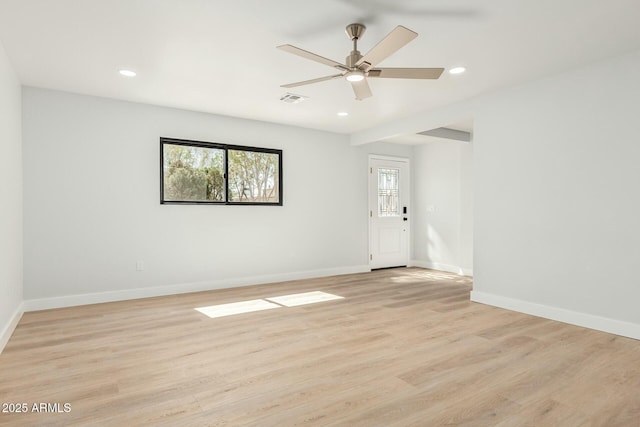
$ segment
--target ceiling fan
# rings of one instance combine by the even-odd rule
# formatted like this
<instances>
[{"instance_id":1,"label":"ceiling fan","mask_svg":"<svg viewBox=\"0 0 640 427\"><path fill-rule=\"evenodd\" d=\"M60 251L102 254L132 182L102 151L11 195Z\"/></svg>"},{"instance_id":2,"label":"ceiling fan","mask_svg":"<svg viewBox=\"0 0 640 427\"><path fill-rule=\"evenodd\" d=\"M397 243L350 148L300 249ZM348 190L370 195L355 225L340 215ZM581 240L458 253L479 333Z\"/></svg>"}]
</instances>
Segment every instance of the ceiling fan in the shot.
<instances>
[{"instance_id":1,"label":"ceiling fan","mask_svg":"<svg viewBox=\"0 0 640 427\"><path fill-rule=\"evenodd\" d=\"M348 37L353 41L353 49L343 64L288 44L276 47L281 50L336 68L341 73L323 77L284 85L280 87L289 88L345 77L351 84L357 100L361 100L373 96L366 78L393 78L416 79L438 79L445 68L381 68L375 66L417 37L417 33L402 26L398 26L393 30L367 53L363 56L357 49L357 43L367 28L361 23L354 23L347 26L345 30Z\"/></svg>"}]
</instances>

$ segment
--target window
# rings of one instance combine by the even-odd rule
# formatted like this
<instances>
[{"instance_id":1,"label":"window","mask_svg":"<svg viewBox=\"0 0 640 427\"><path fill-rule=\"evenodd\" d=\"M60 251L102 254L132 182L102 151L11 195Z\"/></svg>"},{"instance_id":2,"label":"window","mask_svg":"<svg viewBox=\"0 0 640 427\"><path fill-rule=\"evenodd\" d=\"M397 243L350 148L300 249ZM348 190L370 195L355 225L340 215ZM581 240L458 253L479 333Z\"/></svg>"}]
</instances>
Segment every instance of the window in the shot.
<instances>
[{"instance_id":1,"label":"window","mask_svg":"<svg viewBox=\"0 0 640 427\"><path fill-rule=\"evenodd\" d=\"M165 138L160 138L161 162L161 204L217 204L240 205L282 205L282 150L240 146Z\"/></svg>"},{"instance_id":2,"label":"window","mask_svg":"<svg viewBox=\"0 0 640 427\"><path fill-rule=\"evenodd\" d=\"M228 198L230 202L247 203L278 203L280 198L279 193L279 167L281 154L272 152L258 152L247 149L234 148L228 150Z\"/></svg>"}]
</instances>

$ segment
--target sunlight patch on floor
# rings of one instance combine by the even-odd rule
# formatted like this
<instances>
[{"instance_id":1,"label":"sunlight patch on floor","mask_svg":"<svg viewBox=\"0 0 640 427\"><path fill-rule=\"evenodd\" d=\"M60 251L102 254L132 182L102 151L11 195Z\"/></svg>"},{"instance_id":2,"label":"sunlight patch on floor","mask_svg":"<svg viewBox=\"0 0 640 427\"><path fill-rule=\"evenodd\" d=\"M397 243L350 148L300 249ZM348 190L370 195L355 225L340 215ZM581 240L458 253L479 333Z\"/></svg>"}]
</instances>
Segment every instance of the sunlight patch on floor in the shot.
<instances>
[{"instance_id":1,"label":"sunlight patch on floor","mask_svg":"<svg viewBox=\"0 0 640 427\"><path fill-rule=\"evenodd\" d=\"M281 308L281 306L262 299L255 300L251 300L233 303L223 304L197 308L194 309L212 318L215 318L238 314L265 310L277 308Z\"/></svg>"},{"instance_id":2,"label":"sunlight patch on floor","mask_svg":"<svg viewBox=\"0 0 640 427\"><path fill-rule=\"evenodd\" d=\"M268 298L265 299L287 307L291 307L322 302L332 300L343 299L344 297L319 291L314 291L310 292L294 294Z\"/></svg>"},{"instance_id":3,"label":"sunlight patch on floor","mask_svg":"<svg viewBox=\"0 0 640 427\"><path fill-rule=\"evenodd\" d=\"M199 312L211 318L216 318L238 314L247 313L271 309L275 308L292 307L340 299L344 297L319 291L310 292L286 295L261 299L252 300L195 308Z\"/></svg>"}]
</instances>

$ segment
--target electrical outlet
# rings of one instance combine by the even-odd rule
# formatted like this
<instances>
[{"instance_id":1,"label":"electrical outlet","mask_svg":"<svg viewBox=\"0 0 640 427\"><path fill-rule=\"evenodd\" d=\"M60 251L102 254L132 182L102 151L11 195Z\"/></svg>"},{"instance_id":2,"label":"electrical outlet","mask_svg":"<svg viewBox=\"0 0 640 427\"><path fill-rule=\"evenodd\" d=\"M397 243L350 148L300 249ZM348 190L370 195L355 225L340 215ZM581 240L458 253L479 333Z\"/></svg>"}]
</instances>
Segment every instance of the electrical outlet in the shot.
<instances>
[{"instance_id":1,"label":"electrical outlet","mask_svg":"<svg viewBox=\"0 0 640 427\"><path fill-rule=\"evenodd\" d=\"M139 271L144 271L144 261L137 261L136 264L136 270Z\"/></svg>"}]
</instances>

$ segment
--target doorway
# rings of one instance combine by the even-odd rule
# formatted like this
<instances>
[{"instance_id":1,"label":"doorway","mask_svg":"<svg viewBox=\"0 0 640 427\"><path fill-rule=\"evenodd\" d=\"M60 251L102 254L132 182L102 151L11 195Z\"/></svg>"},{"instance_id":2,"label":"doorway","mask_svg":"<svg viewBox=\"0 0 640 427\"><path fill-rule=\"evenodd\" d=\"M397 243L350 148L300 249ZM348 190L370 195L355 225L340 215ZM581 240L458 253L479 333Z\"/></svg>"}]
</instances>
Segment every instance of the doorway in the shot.
<instances>
[{"instance_id":1,"label":"doorway","mask_svg":"<svg viewBox=\"0 0 640 427\"><path fill-rule=\"evenodd\" d=\"M374 155L369 155L369 237L370 267L374 269L404 266L409 265L410 201L409 187L410 189L409 159Z\"/></svg>"}]
</instances>

